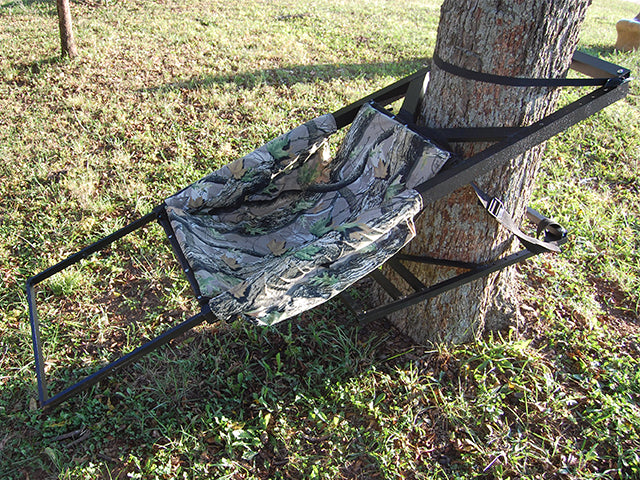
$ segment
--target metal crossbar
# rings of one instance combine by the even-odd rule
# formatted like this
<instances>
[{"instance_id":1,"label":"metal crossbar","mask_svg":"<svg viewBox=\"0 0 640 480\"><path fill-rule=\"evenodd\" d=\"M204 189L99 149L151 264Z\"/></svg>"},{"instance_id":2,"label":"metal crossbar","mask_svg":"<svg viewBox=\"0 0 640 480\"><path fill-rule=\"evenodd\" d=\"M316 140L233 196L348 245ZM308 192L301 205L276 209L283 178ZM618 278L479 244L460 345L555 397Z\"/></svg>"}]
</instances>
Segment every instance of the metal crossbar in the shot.
<instances>
[{"instance_id":1,"label":"metal crossbar","mask_svg":"<svg viewBox=\"0 0 640 480\"><path fill-rule=\"evenodd\" d=\"M544 142L559 133L565 130L624 97L628 94L629 88L628 81L615 86L603 86L527 127L522 127L506 139L489 147L481 152L460 162L452 168L443 171L431 179L416 187L421 194L425 203L431 203L445 196L460 186L469 184L475 179L493 170L519 155Z\"/></svg>"},{"instance_id":2,"label":"metal crossbar","mask_svg":"<svg viewBox=\"0 0 640 480\"><path fill-rule=\"evenodd\" d=\"M415 291L411 294L403 295L399 289L378 269L369 276L389 294L393 301L369 310L357 307L344 296L339 297L357 317L359 322L365 324L426 300L508 267L524 261L539 253L526 248L489 263L481 264L455 261L400 253L396 255L387 264ZM465 270L467 272L460 273L433 285L427 286L410 271L402 262L415 263L423 263ZM567 242L567 232L554 221L529 208L526 216L537 226L545 225L545 241L554 243L560 246Z\"/></svg>"},{"instance_id":3,"label":"metal crossbar","mask_svg":"<svg viewBox=\"0 0 640 480\"><path fill-rule=\"evenodd\" d=\"M216 318L199 291L198 284L178 244L165 212L165 207L162 203L146 215L108 236L90 245L55 265L28 279L26 287L40 406L46 409L57 405L121 368L205 321L212 321ZM201 307L200 312L78 382L50 397L44 368L43 353L36 299L36 287L43 281L99 251L103 250L114 242L147 225L156 220L162 227ZM500 142L444 171L417 187L426 204L438 199L540 143L625 96L628 92L629 70L578 52L574 57L573 68L592 77L605 77L614 81L603 81L603 86L530 126L521 128L445 129L436 132L411 124L412 119L402 114L408 110L414 111L424 87L428 69L424 69L337 111L333 114L339 129L350 124L363 104L372 100L383 106L405 97L404 110L397 116L401 120L408 120L409 126L424 135L434 134L446 138L450 141L500 140ZM443 292L529 258L536 253L526 249L487 265L479 265L404 255L396 256L393 263L400 275L408 279L415 291L411 294L403 296L399 289L378 270L372 275L394 299L390 303L358 314L362 321L370 321L435 296ZM401 262L426 262L467 269L468 271L432 286L425 286L408 271ZM554 238L560 243L564 241L564 234L557 230Z\"/></svg>"}]
</instances>

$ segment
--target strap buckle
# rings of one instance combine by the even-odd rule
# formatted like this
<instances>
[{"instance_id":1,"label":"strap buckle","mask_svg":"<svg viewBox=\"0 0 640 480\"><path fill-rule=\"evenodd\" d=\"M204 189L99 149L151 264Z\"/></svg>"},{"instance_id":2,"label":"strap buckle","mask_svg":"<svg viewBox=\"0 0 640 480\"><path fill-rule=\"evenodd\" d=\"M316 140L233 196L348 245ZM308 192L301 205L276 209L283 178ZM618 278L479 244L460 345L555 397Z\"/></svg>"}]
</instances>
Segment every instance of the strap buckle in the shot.
<instances>
[{"instance_id":1,"label":"strap buckle","mask_svg":"<svg viewBox=\"0 0 640 480\"><path fill-rule=\"evenodd\" d=\"M555 241L542 241L523 233L513 219L500 199L490 196L481 190L473 181L471 185L475 191L478 198L488 213L493 217L504 227L517 237L525 248L534 253L538 253L551 251L556 252L560 252L560 248Z\"/></svg>"},{"instance_id":2,"label":"strap buckle","mask_svg":"<svg viewBox=\"0 0 640 480\"><path fill-rule=\"evenodd\" d=\"M497 219L501 217L505 210L504 205L501 200L495 197L491 197L491 199L487 208L488 213Z\"/></svg>"}]
</instances>

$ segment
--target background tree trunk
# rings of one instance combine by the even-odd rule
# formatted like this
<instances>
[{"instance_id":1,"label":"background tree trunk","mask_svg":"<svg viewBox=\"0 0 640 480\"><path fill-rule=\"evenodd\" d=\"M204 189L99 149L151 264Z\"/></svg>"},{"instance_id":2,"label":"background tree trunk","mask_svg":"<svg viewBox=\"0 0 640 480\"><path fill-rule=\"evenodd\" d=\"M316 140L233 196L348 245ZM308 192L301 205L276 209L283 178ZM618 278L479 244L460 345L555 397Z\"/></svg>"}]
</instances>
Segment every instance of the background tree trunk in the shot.
<instances>
[{"instance_id":1,"label":"background tree trunk","mask_svg":"<svg viewBox=\"0 0 640 480\"><path fill-rule=\"evenodd\" d=\"M73 34L69 0L57 0L57 10L59 21L59 26L61 42L61 56L72 58L76 57L78 53Z\"/></svg>"},{"instance_id":2,"label":"background tree trunk","mask_svg":"<svg viewBox=\"0 0 640 480\"><path fill-rule=\"evenodd\" d=\"M579 30L591 0L510 0L445 0L442 6L436 48L439 57L455 65L486 73L526 77L559 77L566 71L577 43ZM452 76L433 65L429 84L423 99L419 123L435 127L517 126L529 124L556 108L557 92L547 88L523 88L494 85ZM418 342L434 341L461 342L472 340L488 328L495 329L512 322L518 313L516 301L511 291L514 283L514 271L510 269L464 286L392 316L392 322ZM428 207L417 224L418 237L406 248L409 253L473 262L491 261L514 247L507 233L480 207L471 187L464 187ZM541 159L542 148L537 148L476 181L489 194L500 197L515 219L522 218L530 197ZM431 281L438 281L455 273L441 267L416 266L411 268L418 277ZM453 149L467 157L487 145L457 144Z\"/></svg>"}]
</instances>

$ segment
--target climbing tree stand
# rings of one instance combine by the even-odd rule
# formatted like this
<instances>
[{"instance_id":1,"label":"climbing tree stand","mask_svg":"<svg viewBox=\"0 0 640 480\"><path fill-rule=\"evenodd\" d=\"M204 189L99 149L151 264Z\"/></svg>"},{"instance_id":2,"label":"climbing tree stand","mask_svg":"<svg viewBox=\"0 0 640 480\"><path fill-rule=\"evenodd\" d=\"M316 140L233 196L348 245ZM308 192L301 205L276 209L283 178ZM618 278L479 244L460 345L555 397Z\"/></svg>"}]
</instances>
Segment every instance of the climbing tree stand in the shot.
<instances>
[{"instance_id":1,"label":"climbing tree stand","mask_svg":"<svg viewBox=\"0 0 640 480\"><path fill-rule=\"evenodd\" d=\"M29 279L26 286L29 309L40 405L51 408L202 322L229 318L239 315L257 323L270 324L292 316L339 294L361 320L370 321L411 306L542 252L558 251L566 233L561 226L530 209L527 216L534 222L541 239L522 233L499 199L487 194L475 185L474 180L628 94L629 70L577 53L574 58L573 68L594 78L574 80L550 80L553 84L597 86L592 92L525 128L459 128L429 129L414 125L416 111L428 77L425 69L338 111L311 121L208 176L165 200L147 215ZM38 284L155 220L162 226L202 311L53 396L48 391L35 291ZM243 244L202 256L201 243L190 244L188 236L198 231L188 221L208 221L206 215L233 216L252 198L262 207L266 197L293 191L300 177L290 177L290 171L307 171L309 165L319 165L319 149L315 143L305 150L308 160L284 166L271 183L268 179L276 165L274 155L289 159L296 146L316 137L323 139L326 124L329 132L353 123L337 156L338 174L349 172L348 177L306 187L304 199L333 199L340 206L339 199L356 193L369 202L379 189L385 202L365 209L355 201L356 219L340 224L316 222L312 240L285 253L280 242L269 236L262 241L274 253L263 256L264 272L236 279L226 292L209 286L219 272L201 266L201 262L226 271L224 279L243 268L232 258L223 258L229 250L241 260ZM472 185L479 202L494 219L519 240L524 249L490 262L480 263L395 253L414 235L412 216L463 185ZM391 302L361 310L343 290L368 274L389 293ZM466 159L452 158L441 171L423 175L449 153L444 149L449 141L499 140L495 144ZM432 285L426 285L406 269L405 263L426 263L454 267L464 272ZM407 294L399 283L382 275L378 267L387 262L412 290ZM382 107L403 98L403 106L395 116ZM394 179L408 179L416 184L392 183L387 171L394 167L400 172ZM361 169L350 163L351 153L366 157ZM251 296L266 281L266 297ZM217 231L207 242L230 239ZM283 278L269 277L275 271L281 272ZM402 163L414 156L419 162ZM549 83L549 79L532 79L536 82ZM253 174L244 171L251 162ZM367 143L365 154L358 147ZM309 232L298 231L295 236L303 236ZM274 209L276 218L284 210ZM204 217L193 216L202 209ZM283 284L292 285L288 290L281 289ZM378 162L375 169L371 170L371 162ZM316 215L313 207L306 215ZM234 226L221 223L218 228ZM367 136L376 138L368 144Z\"/></svg>"}]
</instances>

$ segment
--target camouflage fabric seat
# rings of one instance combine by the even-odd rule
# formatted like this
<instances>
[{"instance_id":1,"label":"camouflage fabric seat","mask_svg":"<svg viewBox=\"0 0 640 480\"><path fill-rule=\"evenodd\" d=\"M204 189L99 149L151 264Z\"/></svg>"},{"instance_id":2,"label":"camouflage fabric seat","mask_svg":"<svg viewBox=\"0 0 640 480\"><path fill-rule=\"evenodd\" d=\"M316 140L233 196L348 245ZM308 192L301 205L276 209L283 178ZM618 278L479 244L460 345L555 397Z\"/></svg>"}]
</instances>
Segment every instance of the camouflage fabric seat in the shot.
<instances>
[{"instance_id":1,"label":"camouflage fabric seat","mask_svg":"<svg viewBox=\"0 0 640 480\"><path fill-rule=\"evenodd\" d=\"M272 324L298 314L331 298L382 264L401 249L415 234L413 219L422 209L422 199L413 187L434 176L450 155L369 103L362 107L336 154L330 155L329 138L337 129L332 115L321 116L275 139L246 156L223 167L166 200L166 210L180 246L209 305L220 319L241 315L261 324Z\"/></svg>"}]
</instances>

